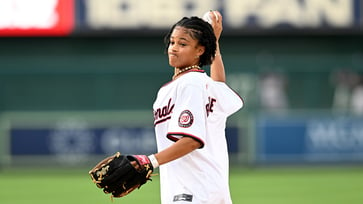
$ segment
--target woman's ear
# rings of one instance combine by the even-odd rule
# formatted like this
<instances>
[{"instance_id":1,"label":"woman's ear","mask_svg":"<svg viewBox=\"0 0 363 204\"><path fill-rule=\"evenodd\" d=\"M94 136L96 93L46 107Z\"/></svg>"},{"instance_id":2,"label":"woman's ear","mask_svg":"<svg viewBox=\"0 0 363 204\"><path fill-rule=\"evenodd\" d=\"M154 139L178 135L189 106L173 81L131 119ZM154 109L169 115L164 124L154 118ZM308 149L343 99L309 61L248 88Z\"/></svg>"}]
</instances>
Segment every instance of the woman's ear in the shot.
<instances>
[{"instance_id":1,"label":"woman's ear","mask_svg":"<svg viewBox=\"0 0 363 204\"><path fill-rule=\"evenodd\" d=\"M203 46L199 46L198 49L198 54L199 56L203 55L205 51L205 47Z\"/></svg>"}]
</instances>

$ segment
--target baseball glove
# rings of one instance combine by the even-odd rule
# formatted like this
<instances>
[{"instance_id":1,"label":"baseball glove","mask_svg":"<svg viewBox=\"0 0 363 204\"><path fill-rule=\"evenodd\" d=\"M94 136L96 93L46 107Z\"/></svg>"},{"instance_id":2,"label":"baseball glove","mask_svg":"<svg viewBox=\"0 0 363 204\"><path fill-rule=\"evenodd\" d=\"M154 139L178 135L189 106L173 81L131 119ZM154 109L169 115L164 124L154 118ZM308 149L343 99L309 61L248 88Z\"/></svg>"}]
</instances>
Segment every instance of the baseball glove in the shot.
<instances>
[{"instance_id":1,"label":"baseball glove","mask_svg":"<svg viewBox=\"0 0 363 204\"><path fill-rule=\"evenodd\" d=\"M89 171L89 173L93 181L99 188L103 189L104 193L108 194L112 193L111 197L122 197L127 195L137 188L139 188L149 180L151 180L151 174L153 171L153 167L150 161L146 155L122 155L118 152L114 155L106 158L97 164L94 168Z\"/></svg>"}]
</instances>

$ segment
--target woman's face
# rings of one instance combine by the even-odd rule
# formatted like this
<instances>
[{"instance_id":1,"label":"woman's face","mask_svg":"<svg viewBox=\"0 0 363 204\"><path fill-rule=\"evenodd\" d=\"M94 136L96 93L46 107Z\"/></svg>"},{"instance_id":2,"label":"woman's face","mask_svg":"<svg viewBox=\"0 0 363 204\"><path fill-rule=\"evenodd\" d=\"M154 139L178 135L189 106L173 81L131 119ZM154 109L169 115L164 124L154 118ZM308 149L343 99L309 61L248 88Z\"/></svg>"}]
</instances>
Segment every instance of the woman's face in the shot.
<instances>
[{"instance_id":1,"label":"woman's face","mask_svg":"<svg viewBox=\"0 0 363 204\"><path fill-rule=\"evenodd\" d=\"M170 43L168 49L169 64L173 67L182 68L190 66L199 64L199 58L204 52L204 47L199 44L198 40L191 37L191 31L183 27L178 26L174 28L172 34L171 32Z\"/></svg>"}]
</instances>

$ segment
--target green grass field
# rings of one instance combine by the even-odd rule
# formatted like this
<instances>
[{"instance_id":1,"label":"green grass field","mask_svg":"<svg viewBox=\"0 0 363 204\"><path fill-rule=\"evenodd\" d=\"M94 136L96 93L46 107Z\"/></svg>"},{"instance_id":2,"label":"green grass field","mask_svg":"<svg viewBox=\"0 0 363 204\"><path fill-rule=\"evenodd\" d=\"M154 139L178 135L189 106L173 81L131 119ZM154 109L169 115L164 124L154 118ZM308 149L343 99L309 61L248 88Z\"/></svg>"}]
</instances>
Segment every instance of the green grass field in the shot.
<instances>
[{"instance_id":1,"label":"green grass field","mask_svg":"<svg viewBox=\"0 0 363 204\"><path fill-rule=\"evenodd\" d=\"M363 168L342 168L325 167L323 168L312 168L302 167L300 168L269 168L247 169L233 168L231 171L231 193L235 204L350 204L359 204L363 203ZM92 204L111 203L109 196L105 194L92 183L88 175L86 170L34 170L5 169L0 172L0 183L1 187L0 196L0 204L22 204L26 203L47 204ZM159 204L159 187L158 176L156 176L151 183L147 183L142 188L123 198L114 199L114 203L130 204L145 203Z\"/></svg>"}]
</instances>

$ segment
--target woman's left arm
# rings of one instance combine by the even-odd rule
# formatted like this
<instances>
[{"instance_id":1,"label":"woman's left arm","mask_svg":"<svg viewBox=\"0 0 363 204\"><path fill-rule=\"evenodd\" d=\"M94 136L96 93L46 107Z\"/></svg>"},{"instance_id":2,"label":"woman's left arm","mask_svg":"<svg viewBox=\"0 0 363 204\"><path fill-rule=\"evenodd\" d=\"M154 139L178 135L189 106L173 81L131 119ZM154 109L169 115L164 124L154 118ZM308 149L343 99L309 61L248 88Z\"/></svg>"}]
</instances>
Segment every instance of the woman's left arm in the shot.
<instances>
[{"instance_id":1,"label":"woman's left arm","mask_svg":"<svg viewBox=\"0 0 363 204\"><path fill-rule=\"evenodd\" d=\"M222 58L221 52L220 51L219 40L223 29L222 22L222 15L217 11L211 11L210 14L209 14L212 20L212 25L216 38L216 51L215 58L212 63L211 65L211 69L210 74L212 79L216 81L225 82L226 80L224 65Z\"/></svg>"}]
</instances>

